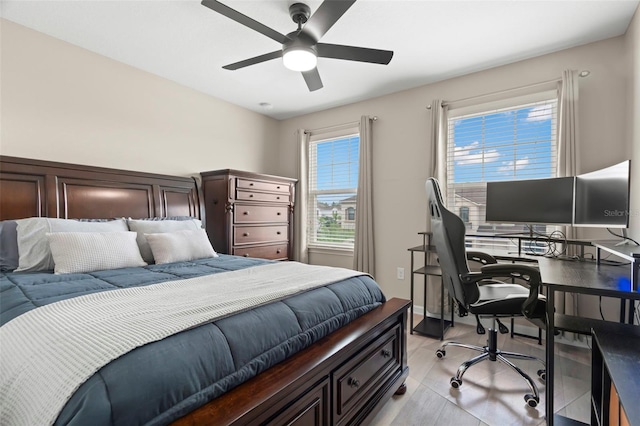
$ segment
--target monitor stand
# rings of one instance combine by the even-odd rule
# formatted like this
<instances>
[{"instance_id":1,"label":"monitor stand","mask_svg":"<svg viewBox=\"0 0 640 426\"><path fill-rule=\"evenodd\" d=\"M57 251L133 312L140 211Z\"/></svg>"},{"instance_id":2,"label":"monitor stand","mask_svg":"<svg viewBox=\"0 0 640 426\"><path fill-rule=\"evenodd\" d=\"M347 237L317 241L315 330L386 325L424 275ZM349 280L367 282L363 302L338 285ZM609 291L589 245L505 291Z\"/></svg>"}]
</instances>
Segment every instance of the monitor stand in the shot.
<instances>
[{"instance_id":1,"label":"monitor stand","mask_svg":"<svg viewBox=\"0 0 640 426\"><path fill-rule=\"evenodd\" d=\"M627 228L623 228L622 230L623 238L625 238L621 241L615 244L616 247L619 246L631 245L631 240L628 239L627 230Z\"/></svg>"}]
</instances>

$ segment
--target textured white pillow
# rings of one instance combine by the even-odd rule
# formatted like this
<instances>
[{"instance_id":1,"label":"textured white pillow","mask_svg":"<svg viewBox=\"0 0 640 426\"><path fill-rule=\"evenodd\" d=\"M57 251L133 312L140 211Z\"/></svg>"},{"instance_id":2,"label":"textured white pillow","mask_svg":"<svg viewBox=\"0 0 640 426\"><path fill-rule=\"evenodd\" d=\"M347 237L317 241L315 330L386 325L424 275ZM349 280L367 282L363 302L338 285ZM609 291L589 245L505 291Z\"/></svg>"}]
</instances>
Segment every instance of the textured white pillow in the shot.
<instances>
[{"instance_id":1,"label":"textured white pillow","mask_svg":"<svg viewBox=\"0 0 640 426\"><path fill-rule=\"evenodd\" d=\"M84 222L68 219L46 218L30 218L17 220L17 234L19 257L19 265L15 272L53 270L54 264L46 234L57 232L124 232L129 230L125 220L121 219L103 222Z\"/></svg>"},{"instance_id":2,"label":"textured white pillow","mask_svg":"<svg viewBox=\"0 0 640 426\"><path fill-rule=\"evenodd\" d=\"M205 258L218 257L212 246L204 229L188 230L165 233L145 234L146 239L152 251L156 264L160 264L183 261L188 261Z\"/></svg>"},{"instance_id":3,"label":"textured white pillow","mask_svg":"<svg viewBox=\"0 0 640 426\"><path fill-rule=\"evenodd\" d=\"M58 233L47 233L50 247L55 266L54 272L58 274L73 273L81 273L102 270L144 266L147 265L141 257L136 240L136 232L101 232L97 233L87 232L60 232Z\"/></svg>"},{"instance_id":4,"label":"textured white pillow","mask_svg":"<svg viewBox=\"0 0 640 426\"><path fill-rule=\"evenodd\" d=\"M158 221L142 220L128 219L127 222L130 230L138 233L137 237L137 241L142 257L146 262L151 263L154 261L154 257L150 247L144 234L162 233L186 230L196 230L202 228L202 223L199 219L181 220L164 220Z\"/></svg>"}]
</instances>

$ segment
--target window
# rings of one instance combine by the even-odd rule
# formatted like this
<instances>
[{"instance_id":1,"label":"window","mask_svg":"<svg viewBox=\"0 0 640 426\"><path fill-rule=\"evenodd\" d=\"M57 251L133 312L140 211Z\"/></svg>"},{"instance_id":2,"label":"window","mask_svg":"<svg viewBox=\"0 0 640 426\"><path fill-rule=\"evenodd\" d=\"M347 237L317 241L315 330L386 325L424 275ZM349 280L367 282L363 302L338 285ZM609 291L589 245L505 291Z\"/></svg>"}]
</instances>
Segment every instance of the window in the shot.
<instances>
[{"instance_id":1,"label":"window","mask_svg":"<svg viewBox=\"0 0 640 426\"><path fill-rule=\"evenodd\" d=\"M485 222L486 204L486 181L497 181L555 177L557 161L556 127L557 103L555 90L542 94L527 97L528 102L522 98L510 101L511 105L495 108L495 104L486 106L475 106L470 113L471 108L450 109L448 121L447 174L446 198L449 209L458 213L466 225L468 234L487 232L492 233L525 231L525 225L512 225L489 224Z\"/></svg>"},{"instance_id":2,"label":"window","mask_svg":"<svg viewBox=\"0 0 640 426\"><path fill-rule=\"evenodd\" d=\"M309 180L308 203L308 235L310 247L322 247L352 249L354 244L357 184L358 180L360 137L352 128L349 134L337 137L320 139L321 135L317 138L312 135L309 146Z\"/></svg>"},{"instance_id":3,"label":"window","mask_svg":"<svg viewBox=\"0 0 640 426\"><path fill-rule=\"evenodd\" d=\"M465 224L468 224L469 220L469 207L463 207L465 206L459 208L459 215Z\"/></svg>"},{"instance_id":4,"label":"window","mask_svg":"<svg viewBox=\"0 0 640 426\"><path fill-rule=\"evenodd\" d=\"M346 209L346 219L350 221L355 221L355 208L351 207L350 207Z\"/></svg>"}]
</instances>

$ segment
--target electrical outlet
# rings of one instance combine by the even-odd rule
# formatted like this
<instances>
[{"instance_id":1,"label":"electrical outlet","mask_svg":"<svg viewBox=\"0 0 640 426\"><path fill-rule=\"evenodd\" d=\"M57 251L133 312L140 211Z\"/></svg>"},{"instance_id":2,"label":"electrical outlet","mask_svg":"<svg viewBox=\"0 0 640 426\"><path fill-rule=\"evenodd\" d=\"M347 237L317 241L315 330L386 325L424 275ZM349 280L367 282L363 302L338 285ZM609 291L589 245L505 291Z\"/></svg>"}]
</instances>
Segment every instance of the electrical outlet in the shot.
<instances>
[{"instance_id":1,"label":"electrical outlet","mask_svg":"<svg viewBox=\"0 0 640 426\"><path fill-rule=\"evenodd\" d=\"M398 267L397 270L397 279L402 280L404 280L404 268Z\"/></svg>"}]
</instances>

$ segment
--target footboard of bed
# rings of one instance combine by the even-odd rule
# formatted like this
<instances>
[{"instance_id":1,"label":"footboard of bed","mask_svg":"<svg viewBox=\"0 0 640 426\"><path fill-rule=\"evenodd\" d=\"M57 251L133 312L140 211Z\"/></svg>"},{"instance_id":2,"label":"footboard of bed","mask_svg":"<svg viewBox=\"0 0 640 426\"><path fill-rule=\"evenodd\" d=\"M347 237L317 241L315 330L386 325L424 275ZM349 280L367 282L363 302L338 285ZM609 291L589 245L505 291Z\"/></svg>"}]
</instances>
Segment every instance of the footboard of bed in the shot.
<instances>
[{"instance_id":1,"label":"footboard of bed","mask_svg":"<svg viewBox=\"0 0 640 426\"><path fill-rule=\"evenodd\" d=\"M408 300L394 298L283 362L273 367L175 422L176 426L213 424L217 425L230 424L236 425L255 424L335 425L360 424L373 417L387 400L396 392L403 393L405 380L408 375L406 344L406 332Z\"/></svg>"}]
</instances>

